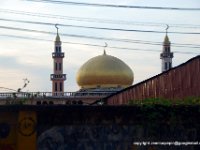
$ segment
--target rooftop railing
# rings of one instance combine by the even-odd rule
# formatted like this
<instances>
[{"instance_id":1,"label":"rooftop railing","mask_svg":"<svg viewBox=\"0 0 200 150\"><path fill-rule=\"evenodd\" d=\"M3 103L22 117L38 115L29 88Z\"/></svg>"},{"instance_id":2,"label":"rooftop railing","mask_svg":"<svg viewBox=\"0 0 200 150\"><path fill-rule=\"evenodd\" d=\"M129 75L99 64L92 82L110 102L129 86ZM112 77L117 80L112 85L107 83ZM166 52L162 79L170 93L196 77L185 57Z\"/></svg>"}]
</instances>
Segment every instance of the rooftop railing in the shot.
<instances>
[{"instance_id":1,"label":"rooftop railing","mask_svg":"<svg viewBox=\"0 0 200 150\"><path fill-rule=\"evenodd\" d=\"M0 99L7 99L14 98L12 99L23 98L38 98L42 99L41 98L45 99L46 98L70 98L87 97L104 97L114 93L116 93L111 91L112 92L105 91L107 92L99 91L97 92L53 92L55 93L49 92L7 92L1 93L0 91Z\"/></svg>"}]
</instances>

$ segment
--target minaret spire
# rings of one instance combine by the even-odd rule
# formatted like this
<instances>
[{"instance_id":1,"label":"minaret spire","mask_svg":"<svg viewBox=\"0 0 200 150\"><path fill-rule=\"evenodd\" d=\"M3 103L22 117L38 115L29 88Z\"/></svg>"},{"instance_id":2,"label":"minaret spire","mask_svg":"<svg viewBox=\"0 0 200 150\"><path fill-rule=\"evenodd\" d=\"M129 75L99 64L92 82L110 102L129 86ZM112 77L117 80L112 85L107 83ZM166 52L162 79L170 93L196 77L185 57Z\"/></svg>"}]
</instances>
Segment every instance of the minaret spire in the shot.
<instances>
[{"instance_id":1,"label":"minaret spire","mask_svg":"<svg viewBox=\"0 0 200 150\"><path fill-rule=\"evenodd\" d=\"M57 30L57 33L55 41L54 52L52 53L53 63L53 71L54 73L49 77L51 77L52 85L52 95L57 96L62 96L64 93L64 82L66 79L66 74L63 74L63 63L64 53L62 51L61 47L62 41L61 43L60 38L59 36L57 24L55 26Z\"/></svg>"},{"instance_id":2,"label":"minaret spire","mask_svg":"<svg viewBox=\"0 0 200 150\"><path fill-rule=\"evenodd\" d=\"M170 46L171 44L168 37L168 33L169 25L167 25L166 29L166 33L163 44L163 50L161 54L160 53L160 58L162 61L162 65L161 63L162 67L162 72L166 71L172 68L172 62L173 54L170 49L171 48Z\"/></svg>"}]
</instances>

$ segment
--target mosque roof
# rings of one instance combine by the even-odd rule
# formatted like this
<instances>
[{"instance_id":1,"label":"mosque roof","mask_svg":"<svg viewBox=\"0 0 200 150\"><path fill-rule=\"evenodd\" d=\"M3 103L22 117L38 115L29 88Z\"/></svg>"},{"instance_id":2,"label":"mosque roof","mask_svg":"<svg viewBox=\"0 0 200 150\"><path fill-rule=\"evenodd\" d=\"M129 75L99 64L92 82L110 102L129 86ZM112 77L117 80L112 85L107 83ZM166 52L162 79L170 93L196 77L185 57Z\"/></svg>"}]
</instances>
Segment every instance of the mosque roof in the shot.
<instances>
[{"instance_id":1,"label":"mosque roof","mask_svg":"<svg viewBox=\"0 0 200 150\"><path fill-rule=\"evenodd\" d=\"M81 66L77 73L77 77L76 77L78 85L83 89L92 88L109 88L116 87L114 88L121 87L127 87L131 85L132 85L134 76L132 71L130 67L121 60L116 57L109 55L108 56L104 50L104 54L102 55L97 56L90 59L85 63Z\"/></svg>"}]
</instances>

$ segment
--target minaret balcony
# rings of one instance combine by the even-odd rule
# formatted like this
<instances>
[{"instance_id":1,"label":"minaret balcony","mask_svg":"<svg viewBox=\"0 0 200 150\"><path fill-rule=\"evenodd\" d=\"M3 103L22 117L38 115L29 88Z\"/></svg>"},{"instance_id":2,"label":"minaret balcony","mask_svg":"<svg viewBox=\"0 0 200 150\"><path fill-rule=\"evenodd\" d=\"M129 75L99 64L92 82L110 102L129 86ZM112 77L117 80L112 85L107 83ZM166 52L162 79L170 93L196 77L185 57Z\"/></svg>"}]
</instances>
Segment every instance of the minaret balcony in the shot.
<instances>
[{"instance_id":1,"label":"minaret balcony","mask_svg":"<svg viewBox=\"0 0 200 150\"><path fill-rule=\"evenodd\" d=\"M66 74L51 74L50 76L51 80L66 80Z\"/></svg>"},{"instance_id":2,"label":"minaret balcony","mask_svg":"<svg viewBox=\"0 0 200 150\"><path fill-rule=\"evenodd\" d=\"M173 53L171 52L169 53L162 53L160 54L160 58L173 58Z\"/></svg>"},{"instance_id":3,"label":"minaret balcony","mask_svg":"<svg viewBox=\"0 0 200 150\"><path fill-rule=\"evenodd\" d=\"M52 52L52 58L64 58L64 53L63 52L59 52L58 54L58 52L54 52L53 54Z\"/></svg>"}]
</instances>

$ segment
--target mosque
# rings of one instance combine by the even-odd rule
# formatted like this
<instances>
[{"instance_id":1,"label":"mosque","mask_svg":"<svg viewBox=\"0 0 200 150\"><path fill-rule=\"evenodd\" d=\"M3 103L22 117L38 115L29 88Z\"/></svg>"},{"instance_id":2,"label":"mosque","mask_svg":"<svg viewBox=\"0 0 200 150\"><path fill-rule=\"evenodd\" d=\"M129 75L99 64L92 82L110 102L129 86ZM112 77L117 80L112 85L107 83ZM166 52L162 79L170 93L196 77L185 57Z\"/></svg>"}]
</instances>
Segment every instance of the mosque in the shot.
<instances>
[{"instance_id":1,"label":"mosque","mask_svg":"<svg viewBox=\"0 0 200 150\"><path fill-rule=\"evenodd\" d=\"M172 68L172 64L173 52L171 52L171 45L166 29L166 34L162 45L163 49L160 55L161 63L161 73L132 86L134 79L134 73L128 65L117 57L107 54L105 50L102 54L91 58L82 65L77 72L76 81L80 88L78 91L72 92L66 92L64 89L64 83L67 78L65 73L63 73L63 59L65 56L62 50L62 42L57 29L57 34L54 43L54 50L52 54L53 62L53 73L49 75L52 82L52 92L30 92L0 93L0 104L12 104L19 103L36 105L45 104L74 104L97 105L99 104L116 105L126 104L130 99L159 98L175 99L180 98L178 99L189 97L199 96L199 83L200 79L196 78L192 78L195 74L199 74L199 56L192 59L176 67Z\"/></svg>"},{"instance_id":2,"label":"mosque","mask_svg":"<svg viewBox=\"0 0 200 150\"><path fill-rule=\"evenodd\" d=\"M81 89L76 92L89 92L87 93L96 92L108 92L109 94L114 93L123 89L129 87L133 84L134 78L134 74L130 67L124 62L118 58L107 54L105 50L102 55L96 56L90 59L81 66L77 73L76 78L77 83ZM55 41L54 52L52 53L53 63L53 72L50 76L52 83L52 95L56 96L63 95L64 91L64 82L66 79L66 74L63 74L63 64L64 52L62 52L62 43L58 31L57 27L57 33ZM172 62L173 54L170 49L170 42L167 33L166 29L166 35L164 39L163 46L163 50L160 56L162 63L161 68L162 72L169 70L172 66Z\"/></svg>"},{"instance_id":3,"label":"mosque","mask_svg":"<svg viewBox=\"0 0 200 150\"><path fill-rule=\"evenodd\" d=\"M63 58L66 56L62 50L62 44L61 39L59 35L57 25L57 34L54 43L54 51L52 52L53 66L53 73L49 75L52 82L52 92L36 92L38 93L30 92L28 93L22 92L15 93L17 99L24 98L33 98L29 101L26 101L27 104L76 104L96 104L97 101L101 101L104 98L122 91L131 87L133 83L134 79L134 74L131 68L125 62L114 56L107 54L105 50L101 55L95 56L87 61L77 70L76 81L80 88L78 91L72 92L66 92L64 89L64 83L67 78L65 73L63 71ZM170 41L166 29L166 34L163 43L163 49L160 55L161 63L161 71L164 73L172 68L172 62L173 54L171 51ZM11 98L11 103L12 101L13 93L1 93L0 97L1 97L5 100L0 102L3 104L7 102L7 98Z\"/></svg>"}]
</instances>

